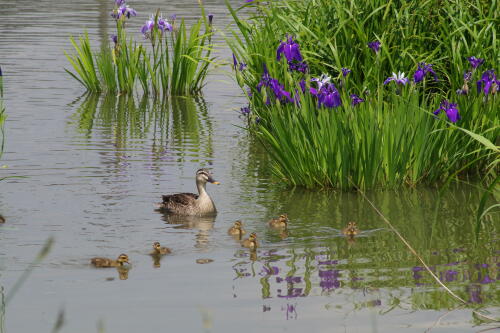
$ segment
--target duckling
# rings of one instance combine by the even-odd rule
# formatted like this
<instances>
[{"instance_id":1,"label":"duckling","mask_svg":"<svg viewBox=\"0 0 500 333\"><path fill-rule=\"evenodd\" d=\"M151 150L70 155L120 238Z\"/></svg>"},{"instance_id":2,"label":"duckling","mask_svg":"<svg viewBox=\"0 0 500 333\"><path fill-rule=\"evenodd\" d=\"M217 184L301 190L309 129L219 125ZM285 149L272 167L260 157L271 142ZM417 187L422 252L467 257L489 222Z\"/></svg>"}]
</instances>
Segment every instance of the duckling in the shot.
<instances>
[{"instance_id":1,"label":"duckling","mask_svg":"<svg viewBox=\"0 0 500 333\"><path fill-rule=\"evenodd\" d=\"M154 242L153 245L153 251L149 254L152 255L162 255L169 254L172 252L170 248L164 247L161 246L159 242Z\"/></svg>"},{"instance_id":2,"label":"duckling","mask_svg":"<svg viewBox=\"0 0 500 333\"><path fill-rule=\"evenodd\" d=\"M243 247L246 247L251 249L254 250L259 246L257 239L257 236L255 232L252 232L249 236L249 238L242 241L241 243Z\"/></svg>"},{"instance_id":3,"label":"duckling","mask_svg":"<svg viewBox=\"0 0 500 333\"><path fill-rule=\"evenodd\" d=\"M231 235L238 236L241 238L242 235L246 233L244 229L242 227L242 222L238 220L239 221L234 222L234 224L230 229L229 227L228 234Z\"/></svg>"},{"instance_id":4,"label":"duckling","mask_svg":"<svg viewBox=\"0 0 500 333\"><path fill-rule=\"evenodd\" d=\"M91 259L91 264L92 264L96 267L122 267L125 263L129 263L129 259L127 255L126 254L122 254L116 259L118 260L113 260L111 259L98 257L94 258Z\"/></svg>"},{"instance_id":5,"label":"duckling","mask_svg":"<svg viewBox=\"0 0 500 333\"><path fill-rule=\"evenodd\" d=\"M359 234L359 230L357 227L356 222L348 222L347 226L342 231L342 233L346 236L350 237L354 237L355 235Z\"/></svg>"},{"instance_id":6,"label":"duckling","mask_svg":"<svg viewBox=\"0 0 500 333\"><path fill-rule=\"evenodd\" d=\"M5 219L1 214L0 216L0 224L5 223L6 220Z\"/></svg>"},{"instance_id":7,"label":"duckling","mask_svg":"<svg viewBox=\"0 0 500 333\"><path fill-rule=\"evenodd\" d=\"M188 193L182 193L167 195L163 195L162 201L158 206L158 210L165 213L183 215L210 216L218 214L216 208L211 198L206 191L206 183L209 182L215 184L220 184L218 181L214 180L208 169L203 168L196 171L196 185L198 190L198 194Z\"/></svg>"},{"instance_id":8,"label":"duckling","mask_svg":"<svg viewBox=\"0 0 500 333\"><path fill-rule=\"evenodd\" d=\"M281 214L278 218L274 218L269 221L268 224L270 227L277 228L286 228L288 224L288 219L287 214Z\"/></svg>"}]
</instances>

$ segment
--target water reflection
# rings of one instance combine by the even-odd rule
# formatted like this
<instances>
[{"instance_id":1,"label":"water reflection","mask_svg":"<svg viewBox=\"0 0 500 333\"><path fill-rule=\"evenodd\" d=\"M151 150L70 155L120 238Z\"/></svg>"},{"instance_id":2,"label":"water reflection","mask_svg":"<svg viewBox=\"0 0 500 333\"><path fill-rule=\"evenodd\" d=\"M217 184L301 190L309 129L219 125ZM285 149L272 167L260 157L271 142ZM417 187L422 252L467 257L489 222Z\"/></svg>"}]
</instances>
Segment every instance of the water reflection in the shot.
<instances>
[{"instance_id":1,"label":"water reflection","mask_svg":"<svg viewBox=\"0 0 500 333\"><path fill-rule=\"evenodd\" d=\"M182 163L189 158L199 159L199 165L211 164L213 158L212 135L212 124L207 112L207 106L202 97L172 97L168 99L152 99L147 96L137 99L132 96L97 95L87 94L82 101L78 100L73 103L79 105L73 118L82 134L88 139L93 139L93 135L101 137L104 142L108 142L117 152L132 149L146 140L151 142L148 165L151 170L158 170L161 163L170 162ZM117 154L115 162L117 170L121 170L120 166L127 166L127 155Z\"/></svg>"},{"instance_id":2,"label":"water reflection","mask_svg":"<svg viewBox=\"0 0 500 333\"><path fill-rule=\"evenodd\" d=\"M208 249L211 239L211 232L214 226L215 216L187 216L164 213L158 212L162 215L162 219L166 222L164 223L175 225L174 228L177 229L194 229L198 231L195 236L195 243L194 247L198 249Z\"/></svg>"},{"instance_id":3,"label":"water reflection","mask_svg":"<svg viewBox=\"0 0 500 333\"><path fill-rule=\"evenodd\" d=\"M264 240L256 262L239 250L233 255L237 263L232 267L236 284L238 280L257 278L261 286L260 295L262 299L283 299L288 301L281 307L287 314L287 319L297 318L297 306L289 300L320 296L332 297L343 294L328 304L334 308L354 311L366 308L380 308L380 313L387 313L401 306L406 310L419 309L444 309L456 305L454 300L445 293L391 231L385 227L362 198L352 193L316 192L298 189L281 192L275 189L270 195L276 200L266 202L269 217L278 212L287 212L290 218L288 239L277 238L277 231L266 227ZM440 198L437 192L430 190L371 192L370 197L409 242L431 266L431 270L454 292L468 301L470 305L498 306L497 291L500 277L497 234L498 225L480 235L479 243L474 242L475 206L469 202L479 202L479 193L465 187L455 187ZM362 231L354 237L346 237L340 232L349 220L356 220ZM270 307L265 306L266 311L271 311Z\"/></svg>"}]
</instances>

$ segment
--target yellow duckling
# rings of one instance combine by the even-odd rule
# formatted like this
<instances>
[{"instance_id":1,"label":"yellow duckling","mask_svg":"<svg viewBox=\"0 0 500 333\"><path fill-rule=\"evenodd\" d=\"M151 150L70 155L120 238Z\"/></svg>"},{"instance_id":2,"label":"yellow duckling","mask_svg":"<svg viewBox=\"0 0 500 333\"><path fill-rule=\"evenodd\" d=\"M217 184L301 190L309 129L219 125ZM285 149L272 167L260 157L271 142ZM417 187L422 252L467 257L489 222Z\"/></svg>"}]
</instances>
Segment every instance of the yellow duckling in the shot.
<instances>
[{"instance_id":1,"label":"yellow duckling","mask_svg":"<svg viewBox=\"0 0 500 333\"><path fill-rule=\"evenodd\" d=\"M346 236L350 237L354 237L356 235L360 232L357 226L356 222L348 222L347 226L342 231L342 233Z\"/></svg>"},{"instance_id":2,"label":"yellow duckling","mask_svg":"<svg viewBox=\"0 0 500 333\"><path fill-rule=\"evenodd\" d=\"M228 234L241 237L242 235L246 233L242 226L242 222L238 220L239 221L234 222L233 226L228 230Z\"/></svg>"},{"instance_id":3,"label":"yellow duckling","mask_svg":"<svg viewBox=\"0 0 500 333\"><path fill-rule=\"evenodd\" d=\"M241 243L243 247L246 247L250 249L255 250L259 245L257 240L257 236L255 232L252 232L249 236L249 238L242 241Z\"/></svg>"},{"instance_id":4,"label":"yellow duckling","mask_svg":"<svg viewBox=\"0 0 500 333\"><path fill-rule=\"evenodd\" d=\"M122 267L125 263L129 263L129 259L127 255L126 254L122 254L116 259L118 260L113 260L111 259L98 257L94 258L91 259L91 264L92 264L96 267Z\"/></svg>"},{"instance_id":5,"label":"yellow duckling","mask_svg":"<svg viewBox=\"0 0 500 333\"><path fill-rule=\"evenodd\" d=\"M154 242L153 245L153 251L149 254L152 255L162 255L169 254L172 252L171 249L170 249L166 247L162 247L159 242Z\"/></svg>"},{"instance_id":6,"label":"yellow duckling","mask_svg":"<svg viewBox=\"0 0 500 333\"><path fill-rule=\"evenodd\" d=\"M288 219L287 214L281 214L278 218L274 218L269 221L268 224L270 227L277 228L286 228L288 224Z\"/></svg>"}]
</instances>

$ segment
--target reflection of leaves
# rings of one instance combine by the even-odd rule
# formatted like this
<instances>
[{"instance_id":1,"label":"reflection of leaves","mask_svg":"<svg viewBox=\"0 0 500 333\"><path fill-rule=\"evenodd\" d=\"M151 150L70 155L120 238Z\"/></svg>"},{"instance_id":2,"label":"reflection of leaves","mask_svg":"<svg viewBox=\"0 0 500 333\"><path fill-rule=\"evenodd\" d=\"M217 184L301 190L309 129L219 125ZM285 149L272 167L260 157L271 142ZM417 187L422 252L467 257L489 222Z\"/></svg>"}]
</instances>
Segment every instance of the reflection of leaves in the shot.
<instances>
[{"instance_id":1,"label":"reflection of leaves","mask_svg":"<svg viewBox=\"0 0 500 333\"><path fill-rule=\"evenodd\" d=\"M119 96L87 94L78 107L76 113L72 116L80 129L89 139L97 128L109 133L117 147L126 147L129 139L143 139L153 135L154 146L166 147L168 142L175 147L182 147L189 144L189 150L200 151L202 147L210 158L213 154L212 141L212 126L204 100L200 97L172 97L168 99L152 99L145 95L138 100L132 96L123 95ZM184 156L183 149L181 149L179 156Z\"/></svg>"}]
</instances>

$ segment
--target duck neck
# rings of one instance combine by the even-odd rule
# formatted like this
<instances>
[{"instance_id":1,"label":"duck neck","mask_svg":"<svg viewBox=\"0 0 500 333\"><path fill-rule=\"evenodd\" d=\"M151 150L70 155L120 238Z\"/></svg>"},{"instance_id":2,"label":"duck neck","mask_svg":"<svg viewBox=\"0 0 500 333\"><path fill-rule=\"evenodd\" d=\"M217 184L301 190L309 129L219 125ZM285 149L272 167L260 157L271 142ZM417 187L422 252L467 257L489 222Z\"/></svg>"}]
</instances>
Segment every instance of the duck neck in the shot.
<instances>
[{"instance_id":1,"label":"duck neck","mask_svg":"<svg viewBox=\"0 0 500 333\"><path fill-rule=\"evenodd\" d=\"M197 181L196 184L198 190L199 196L199 198L207 197L208 195L206 191L206 183L201 181Z\"/></svg>"}]
</instances>

